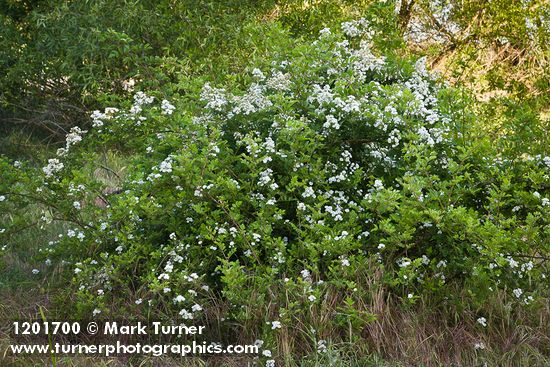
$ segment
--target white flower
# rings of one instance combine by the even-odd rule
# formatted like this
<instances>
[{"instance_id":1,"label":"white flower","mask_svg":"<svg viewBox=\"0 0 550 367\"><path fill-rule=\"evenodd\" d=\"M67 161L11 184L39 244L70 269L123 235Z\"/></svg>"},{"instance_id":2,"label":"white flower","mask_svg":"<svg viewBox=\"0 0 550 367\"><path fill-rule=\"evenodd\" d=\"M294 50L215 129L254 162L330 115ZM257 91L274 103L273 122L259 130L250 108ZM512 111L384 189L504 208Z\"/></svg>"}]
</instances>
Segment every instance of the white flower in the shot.
<instances>
[{"instance_id":1,"label":"white flower","mask_svg":"<svg viewBox=\"0 0 550 367\"><path fill-rule=\"evenodd\" d=\"M183 302L187 299L182 295L177 295L179 296L176 296L173 300L174 303L178 303Z\"/></svg>"},{"instance_id":2,"label":"white flower","mask_svg":"<svg viewBox=\"0 0 550 367\"><path fill-rule=\"evenodd\" d=\"M327 350L326 341L324 340L319 340L317 343L317 349L318 353L325 353Z\"/></svg>"},{"instance_id":3,"label":"white flower","mask_svg":"<svg viewBox=\"0 0 550 367\"><path fill-rule=\"evenodd\" d=\"M360 35L361 33L360 29L357 27L357 23L353 21L351 22L344 22L341 24L342 30L347 36L351 37L355 37Z\"/></svg>"},{"instance_id":4,"label":"white flower","mask_svg":"<svg viewBox=\"0 0 550 367\"><path fill-rule=\"evenodd\" d=\"M330 28L324 28L319 31L320 35L320 37L325 36L327 36L331 34L331 32Z\"/></svg>"},{"instance_id":5,"label":"white flower","mask_svg":"<svg viewBox=\"0 0 550 367\"><path fill-rule=\"evenodd\" d=\"M310 282L311 278L311 275L309 271L310 270L305 269L301 271L301 275L304 280L309 280Z\"/></svg>"},{"instance_id":6,"label":"white flower","mask_svg":"<svg viewBox=\"0 0 550 367\"><path fill-rule=\"evenodd\" d=\"M524 273L525 272L529 271L533 269L534 265L532 261L530 261L521 265L521 269Z\"/></svg>"},{"instance_id":7,"label":"white flower","mask_svg":"<svg viewBox=\"0 0 550 367\"><path fill-rule=\"evenodd\" d=\"M194 312L198 312L202 310L203 309L200 305L196 304L195 303L192 307L192 311Z\"/></svg>"},{"instance_id":8,"label":"white flower","mask_svg":"<svg viewBox=\"0 0 550 367\"><path fill-rule=\"evenodd\" d=\"M113 107L106 107L104 111L105 115L109 118L113 115L120 111L118 110L120 109Z\"/></svg>"},{"instance_id":9,"label":"white flower","mask_svg":"<svg viewBox=\"0 0 550 367\"><path fill-rule=\"evenodd\" d=\"M166 273L171 273L173 271L173 267L174 267L172 263L171 262L167 262L164 269Z\"/></svg>"},{"instance_id":10,"label":"white flower","mask_svg":"<svg viewBox=\"0 0 550 367\"><path fill-rule=\"evenodd\" d=\"M515 268L520 264L517 261L510 257L507 258L507 259L509 263L509 265L511 268Z\"/></svg>"},{"instance_id":11,"label":"white flower","mask_svg":"<svg viewBox=\"0 0 550 367\"><path fill-rule=\"evenodd\" d=\"M40 271L37 269L32 269L32 274L36 274L35 275L39 273Z\"/></svg>"},{"instance_id":12,"label":"white flower","mask_svg":"<svg viewBox=\"0 0 550 367\"><path fill-rule=\"evenodd\" d=\"M262 355L266 357L271 357L272 355L271 351L269 350L264 350L263 352L262 350Z\"/></svg>"},{"instance_id":13,"label":"white flower","mask_svg":"<svg viewBox=\"0 0 550 367\"><path fill-rule=\"evenodd\" d=\"M485 327L487 326L487 321L485 317L481 317L477 319L477 322L481 325Z\"/></svg>"},{"instance_id":14,"label":"white flower","mask_svg":"<svg viewBox=\"0 0 550 367\"><path fill-rule=\"evenodd\" d=\"M185 319L193 319L193 314L189 312L185 309L182 309L179 313L182 318Z\"/></svg>"},{"instance_id":15,"label":"white flower","mask_svg":"<svg viewBox=\"0 0 550 367\"><path fill-rule=\"evenodd\" d=\"M272 360L267 360L266 363L266 367L275 367L275 360L271 359Z\"/></svg>"},{"instance_id":16,"label":"white flower","mask_svg":"<svg viewBox=\"0 0 550 367\"><path fill-rule=\"evenodd\" d=\"M386 246L384 245L386 244L380 243L377 248L380 250L384 249Z\"/></svg>"},{"instance_id":17,"label":"white flower","mask_svg":"<svg viewBox=\"0 0 550 367\"><path fill-rule=\"evenodd\" d=\"M224 106L228 104L224 89L220 89L212 88L208 82L204 86L200 96L201 100L207 102L205 108L210 109L217 111L222 111Z\"/></svg>"},{"instance_id":18,"label":"white flower","mask_svg":"<svg viewBox=\"0 0 550 367\"><path fill-rule=\"evenodd\" d=\"M273 172L273 170L268 168L260 173L260 177L258 181L258 185L261 186L263 186L267 184L272 180L271 175Z\"/></svg>"},{"instance_id":19,"label":"white flower","mask_svg":"<svg viewBox=\"0 0 550 367\"><path fill-rule=\"evenodd\" d=\"M161 104L162 114L169 115L171 115L175 109L175 105L174 107L168 100L162 100Z\"/></svg>"},{"instance_id":20,"label":"white flower","mask_svg":"<svg viewBox=\"0 0 550 367\"><path fill-rule=\"evenodd\" d=\"M58 158L48 159L48 165L44 167L43 166L43 171L45 174L47 178L51 177L56 173L62 170L64 166L64 164L57 159Z\"/></svg>"},{"instance_id":21,"label":"white flower","mask_svg":"<svg viewBox=\"0 0 550 367\"><path fill-rule=\"evenodd\" d=\"M165 173L171 173L172 171L172 166L171 161L172 163L172 159L171 157L167 157L164 161L160 163L159 167L159 171Z\"/></svg>"},{"instance_id":22,"label":"white flower","mask_svg":"<svg viewBox=\"0 0 550 367\"><path fill-rule=\"evenodd\" d=\"M82 139L82 134L86 133L87 131L82 130L78 127L72 127L70 131L66 136L66 146L65 148L61 153L62 156L65 152L67 152L70 147L71 146L81 141Z\"/></svg>"},{"instance_id":23,"label":"white flower","mask_svg":"<svg viewBox=\"0 0 550 367\"><path fill-rule=\"evenodd\" d=\"M329 132L327 131L331 129L337 130L340 129L340 125L337 119L332 115L327 115L326 117L326 121L323 125L323 127L325 130L325 132Z\"/></svg>"},{"instance_id":24,"label":"white flower","mask_svg":"<svg viewBox=\"0 0 550 367\"><path fill-rule=\"evenodd\" d=\"M73 203L73 207L78 210L82 209L81 208L81 205L79 201L74 201Z\"/></svg>"},{"instance_id":25,"label":"white flower","mask_svg":"<svg viewBox=\"0 0 550 367\"><path fill-rule=\"evenodd\" d=\"M7 198L5 196L1 195L0 196L0 202L2 202Z\"/></svg>"},{"instance_id":26,"label":"white flower","mask_svg":"<svg viewBox=\"0 0 550 367\"><path fill-rule=\"evenodd\" d=\"M282 91L290 89L291 82L290 79L290 74L286 73L286 74L279 71L278 71L273 74L269 80L267 80L266 85L270 88L277 90L282 90Z\"/></svg>"},{"instance_id":27,"label":"white flower","mask_svg":"<svg viewBox=\"0 0 550 367\"><path fill-rule=\"evenodd\" d=\"M280 321L273 321L271 324L271 326L272 330L279 329L281 329L282 325Z\"/></svg>"},{"instance_id":28,"label":"white flower","mask_svg":"<svg viewBox=\"0 0 550 367\"><path fill-rule=\"evenodd\" d=\"M476 342L474 345L474 349L481 349L481 350L485 349L485 346L483 342Z\"/></svg>"},{"instance_id":29,"label":"white flower","mask_svg":"<svg viewBox=\"0 0 550 367\"><path fill-rule=\"evenodd\" d=\"M138 305L142 303L143 299L142 301L142 298L140 298L136 300L135 303L136 304Z\"/></svg>"},{"instance_id":30,"label":"white flower","mask_svg":"<svg viewBox=\"0 0 550 367\"><path fill-rule=\"evenodd\" d=\"M133 105L130 109L129 111L131 115L138 115L142 110L141 106L139 105Z\"/></svg>"},{"instance_id":31,"label":"white flower","mask_svg":"<svg viewBox=\"0 0 550 367\"><path fill-rule=\"evenodd\" d=\"M92 119L93 120L92 127L102 127L104 124L105 123L101 120L103 119L107 119L110 117L105 114L97 110L94 110L90 116Z\"/></svg>"},{"instance_id":32,"label":"white flower","mask_svg":"<svg viewBox=\"0 0 550 367\"><path fill-rule=\"evenodd\" d=\"M513 290L514 295L518 298L520 298L523 293L522 289L518 288L517 288Z\"/></svg>"},{"instance_id":33,"label":"white flower","mask_svg":"<svg viewBox=\"0 0 550 367\"><path fill-rule=\"evenodd\" d=\"M399 267L406 267L410 265L411 263L408 259L404 258L402 258L398 260L397 259L397 263Z\"/></svg>"},{"instance_id":34,"label":"white flower","mask_svg":"<svg viewBox=\"0 0 550 367\"><path fill-rule=\"evenodd\" d=\"M316 196L315 192L314 192L313 188L308 186L304 191L304 193L302 195L304 198L311 197L315 198Z\"/></svg>"},{"instance_id":35,"label":"white flower","mask_svg":"<svg viewBox=\"0 0 550 367\"><path fill-rule=\"evenodd\" d=\"M134 96L134 105L140 106L141 105L153 103L154 97L146 95L144 92L138 91Z\"/></svg>"},{"instance_id":36,"label":"white flower","mask_svg":"<svg viewBox=\"0 0 550 367\"><path fill-rule=\"evenodd\" d=\"M253 68L252 74L256 79L260 80L264 80L265 78L265 76L261 70L257 68L255 68L254 70Z\"/></svg>"},{"instance_id":37,"label":"white flower","mask_svg":"<svg viewBox=\"0 0 550 367\"><path fill-rule=\"evenodd\" d=\"M94 309L92 313L93 315L94 316L95 316L101 313L101 310L100 310L96 308L97 309Z\"/></svg>"}]
</instances>

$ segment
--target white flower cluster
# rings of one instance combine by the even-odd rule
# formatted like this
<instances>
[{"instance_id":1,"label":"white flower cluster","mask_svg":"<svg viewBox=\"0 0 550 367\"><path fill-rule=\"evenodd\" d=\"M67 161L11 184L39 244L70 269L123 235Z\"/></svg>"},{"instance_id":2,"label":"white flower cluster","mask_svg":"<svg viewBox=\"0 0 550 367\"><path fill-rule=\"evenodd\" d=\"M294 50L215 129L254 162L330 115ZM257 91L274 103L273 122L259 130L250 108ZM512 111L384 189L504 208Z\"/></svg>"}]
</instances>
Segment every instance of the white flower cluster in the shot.
<instances>
[{"instance_id":1,"label":"white flower cluster","mask_svg":"<svg viewBox=\"0 0 550 367\"><path fill-rule=\"evenodd\" d=\"M370 27L369 23L366 19L362 18L361 19L347 22L343 22L341 25L342 31L349 37L358 37L360 36L370 38L374 35L374 31ZM324 30L321 34L326 34L328 30Z\"/></svg>"},{"instance_id":2,"label":"white flower cluster","mask_svg":"<svg viewBox=\"0 0 550 367\"><path fill-rule=\"evenodd\" d=\"M288 73L284 73L280 71L274 71L273 75L267 80L266 85L267 87L277 91L286 91L290 90L291 83L291 75Z\"/></svg>"},{"instance_id":3,"label":"white flower cluster","mask_svg":"<svg viewBox=\"0 0 550 367\"><path fill-rule=\"evenodd\" d=\"M138 91L134 96L134 105L140 105L138 106L150 104L154 101L154 97L150 96L149 96L145 93L141 91Z\"/></svg>"},{"instance_id":4,"label":"white flower cluster","mask_svg":"<svg viewBox=\"0 0 550 367\"><path fill-rule=\"evenodd\" d=\"M382 70L385 65L385 57L378 57L373 54L370 44L366 41L362 41L359 49L350 51L350 54L353 61L351 67L360 81L364 81L367 79L369 72L377 72Z\"/></svg>"},{"instance_id":5,"label":"white flower cluster","mask_svg":"<svg viewBox=\"0 0 550 367\"><path fill-rule=\"evenodd\" d=\"M134 117L138 115L142 112L143 108L144 104L145 105L151 104L154 100L154 97L150 96L149 96L145 93L141 91L138 91L134 96L134 102L131 108L130 109L130 115Z\"/></svg>"},{"instance_id":6,"label":"white flower cluster","mask_svg":"<svg viewBox=\"0 0 550 367\"><path fill-rule=\"evenodd\" d=\"M60 171L64 168L64 165L58 158L48 159L48 165L44 167L43 166L43 171L48 179L53 176L54 176L54 174Z\"/></svg>"},{"instance_id":7,"label":"white flower cluster","mask_svg":"<svg viewBox=\"0 0 550 367\"><path fill-rule=\"evenodd\" d=\"M171 156L168 156L165 160L160 163L158 170L163 173L171 173L172 171L172 162L173 160Z\"/></svg>"},{"instance_id":8,"label":"white flower cluster","mask_svg":"<svg viewBox=\"0 0 550 367\"><path fill-rule=\"evenodd\" d=\"M171 104L168 100L164 99L163 101L162 99L161 106L162 114L166 115L170 115L174 112L175 108L175 106Z\"/></svg>"},{"instance_id":9,"label":"white flower cluster","mask_svg":"<svg viewBox=\"0 0 550 367\"><path fill-rule=\"evenodd\" d=\"M221 112L228 103L228 100L226 94L226 90L222 89L213 88L209 83L206 83L203 88L200 96L203 101L207 102L205 108L208 109Z\"/></svg>"},{"instance_id":10,"label":"white flower cluster","mask_svg":"<svg viewBox=\"0 0 550 367\"><path fill-rule=\"evenodd\" d=\"M86 133L88 131L82 130L78 127L73 127L67 135L66 137L66 141L65 152L68 151L71 146L81 141L82 141L82 135Z\"/></svg>"},{"instance_id":11,"label":"white flower cluster","mask_svg":"<svg viewBox=\"0 0 550 367\"><path fill-rule=\"evenodd\" d=\"M96 128L100 128L103 127L106 120L111 120L119 111L119 109L113 107L109 107L105 108L104 112L97 110L93 111L90 117L91 117L92 121L92 127Z\"/></svg>"},{"instance_id":12,"label":"white flower cluster","mask_svg":"<svg viewBox=\"0 0 550 367\"><path fill-rule=\"evenodd\" d=\"M229 118L240 115L247 115L268 109L274 105L268 95L267 91L280 92L286 92L290 91L292 84L291 75L282 71L274 69L271 76L268 79L260 69L253 69L252 74L256 81L250 85L247 92L242 95L234 95L227 92L223 89L213 88L208 82L204 86L200 96L202 101L206 102L205 109L217 112L226 112Z\"/></svg>"},{"instance_id":13,"label":"white flower cluster","mask_svg":"<svg viewBox=\"0 0 550 367\"><path fill-rule=\"evenodd\" d=\"M486 327L487 325L487 321L485 317L481 317L477 319L477 321L481 326Z\"/></svg>"}]
</instances>

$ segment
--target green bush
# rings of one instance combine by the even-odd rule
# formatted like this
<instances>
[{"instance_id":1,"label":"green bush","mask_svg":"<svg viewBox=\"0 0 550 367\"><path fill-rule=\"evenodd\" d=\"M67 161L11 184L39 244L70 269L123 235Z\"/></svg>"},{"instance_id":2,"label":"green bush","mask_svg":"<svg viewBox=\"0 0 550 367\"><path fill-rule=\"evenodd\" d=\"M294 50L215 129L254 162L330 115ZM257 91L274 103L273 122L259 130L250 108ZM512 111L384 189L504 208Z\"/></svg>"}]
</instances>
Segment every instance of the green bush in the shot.
<instances>
[{"instance_id":1,"label":"green bush","mask_svg":"<svg viewBox=\"0 0 550 367\"><path fill-rule=\"evenodd\" d=\"M39 133L64 134L73 126L86 126L88 113L105 101L112 101L141 83L144 88L158 89L191 76L203 75L213 80L238 70L246 60L266 53L266 43L278 40L276 26L268 23L255 22L256 16L272 6L271 1L122 1L102 0L98 1L45 1L7 5L0 10L0 100L0 116L8 127L31 126Z\"/></svg>"},{"instance_id":2,"label":"green bush","mask_svg":"<svg viewBox=\"0 0 550 367\"><path fill-rule=\"evenodd\" d=\"M341 33L323 29L314 44L299 46L273 59L269 68L249 70L247 88L230 90L205 84L195 102L202 107L190 112L176 99L170 101L138 92L125 108L93 112L93 126L86 132L74 127L56 157L49 160L40 179L29 177L14 195L10 184L0 188L6 206L18 195L37 195L49 206L52 216L72 224L68 231L43 249L44 256L68 263L78 295L77 306L82 315L100 317L108 311L123 315L152 315L174 320L209 319L208 310L221 301L226 306L217 317L247 325L253 321L245 305L261 310L263 321L247 331L267 341L266 347L275 346L280 327L292 329L293 318L299 317L309 328L322 301L335 291L340 294L334 315L321 326L345 334L360 329L374 317L356 305L372 296L358 282L372 274L381 274L378 285L409 305L424 295L439 301L454 302L457 288L467 288L476 302L482 304L487 294L501 288L521 305L533 308L548 272L542 259L547 258L550 244L548 181L550 157L499 157L486 136L472 128L475 117L461 91L445 86L426 70L425 60L408 61L370 47L374 34L366 20L343 23ZM116 194L108 195L106 182L93 175L99 149L117 148L131 153L130 169ZM1 171L4 176L21 169L7 168Z\"/></svg>"}]
</instances>

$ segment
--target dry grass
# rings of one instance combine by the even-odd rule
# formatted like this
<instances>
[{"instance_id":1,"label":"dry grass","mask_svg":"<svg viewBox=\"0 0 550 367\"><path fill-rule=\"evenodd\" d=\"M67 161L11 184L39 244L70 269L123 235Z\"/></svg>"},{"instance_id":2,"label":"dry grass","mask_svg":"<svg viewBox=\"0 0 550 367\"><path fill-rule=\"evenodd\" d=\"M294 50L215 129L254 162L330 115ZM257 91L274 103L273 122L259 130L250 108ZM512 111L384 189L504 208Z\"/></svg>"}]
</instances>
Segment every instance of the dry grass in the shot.
<instances>
[{"instance_id":1,"label":"dry grass","mask_svg":"<svg viewBox=\"0 0 550 367\"><path fill-rule=\"evenodd\" d=\"M361 359L381 356L386 363L403 366L511 366L550 366L550 303L547 297L529 309L514 306L516 301L503 291L494 292L481 306L476 305L465 290L457 289L456 294L460 295L460 300L455 303L440 303L421 297L414 306L403 306L402 302L391 295L380 283L382 275L379 271L366 272L357 276L356 283L367 291L368 297L356 300L354 307L359 313L371 314L376 317L360 328L334 327L334 318L340 311L346 295L336 290L327 294L319 305L307 311L297 311L277 334L278 355L282 366L301 366L308 363L313 363L312 356L318 357L314 341L322 339L329 341L333 352L339 356L339 363L352 366L371 365ZM279 319L278 307L274 304L266 309L259 309L253 296L247 309L248 323L240 325L242 343L249 343L253 335L249 332L266 321ZM488 327L482 327L476 320L481 314L488 319ZM295 299L287 295L287 303L281 306L288 309ZM326 366L326 357L313 366ZM484 349L475 349L476 343L483 343ZM316 333L311 333L310 325L315 325ZM307 354L309 362L302 360ZM222 309L228 305L218 304ZM270 292L278 293L273 287ZM378 360L375 365L383 365Z\"/></svg>"}]
</instances>

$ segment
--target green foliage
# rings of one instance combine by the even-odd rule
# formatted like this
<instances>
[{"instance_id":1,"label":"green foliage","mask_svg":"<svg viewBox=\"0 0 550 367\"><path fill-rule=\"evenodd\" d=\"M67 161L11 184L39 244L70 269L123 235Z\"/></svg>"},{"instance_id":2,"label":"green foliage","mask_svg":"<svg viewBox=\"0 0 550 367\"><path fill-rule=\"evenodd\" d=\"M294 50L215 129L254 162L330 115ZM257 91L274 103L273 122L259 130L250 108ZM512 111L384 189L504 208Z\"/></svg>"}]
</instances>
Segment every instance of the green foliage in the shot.
<instances>
[{"instance_id":1,"label":"green foliage","mask_svg":"<svg viewBox=\"0 0 550 367\"><path fill-rule=\"evenodd\" d=\"M365 344L365 335L387 322L382 304L399 304L402 312L427 305L434 310L457 310L451 328L468 313L487 316L489 324L511 324L509 318L548 307L549 197L548 117L542 112L547 106L547 5L538 2L372 1L327 0L309 1L99 1L0 1L0 117L7 126L33 126L50 134L66 135L65 145L38 170L46 149L23 153L20 147L30 147L25 134L11 134L0 145L0 177L0 237L3 275L9 282L36 277L13 266L13 250L34 255L31 260L48 263L36 268L72 280L60 302L71 300L70 317L123 317L215 322L226 335L263 339L264 349L293 347L308 356L303 365L342 365L364 353L353 347L353 356L344 356L347 347ZM426 70L426 58L410 57L401 34L415 50L447 66L453 80L475 81L477 94L489 92L482 104L464 90L451 88ZM500 313L488 314L486 302L507 294ZM29 228L45 231L40 245L24 236ZM438 42L415 39L419 28ZM484 58L498 54L485 73ZM328 31L343 22L341 32ZM375 345L377 351L392 349Z\"/></svg>"},{"instance_id":2,"label":"green foliage","mask_svg":"<svg viewBox=\"0 0 550 367\"><path fill-rule=\"evenodd\" d=\"M97 316L114 309L119 314L175 319L208 319L207 309L222 301L225 306L219 317L240 323L249 334L262 337L267 347L276 347L279 327L290 330L297 319L306 331L301 338L310 338L309 329L330 330L343 341L358 342L362 329L376 318L361 305L375 295L367 293L363 282L374 274L381 274L375 284L408 306L425 296L447 303L460 302L456 289L467 286L474 303L481 305L489 292L507 291L517 307L537 307L537 300L548 290L540 286L549 274L545 263L549 250L549 157L522 155L499 156L485 134L475 130L473 109L460 91L444 86L426 70L424 58L413 63L372 47L370 39L376 36L367 20L343 23L343 34L323 30L317 41L291 49L270 61L270 68L255 69L243 77L242 88L229 82L226 89L204 84L201 93L170 101L139 92L121 109L110 108L92 113L93 124L88 133L73 127L57 157L49 160L41 175L25 174L3 161L1 194L7 198L0 205L13 205L17 196L40 198L55 218L71 224L64 234L42 250L46 257L70 264L64 269L73 275L74 292L78 293L77 310L84 316ZM116 194L108 195L106 181L93 176L98 147L131 152L129 171ZM334 296L334 315L320 323L318 318L327 300ZM251 303L261 314L250 313ZM196 90L195 82L187 90Z\"/></svg>"},{"instance_id":3,"label":"green foliage","mask_svg":"<svg viewBox=\"0 0 550 367\"><path fill-rule=\"evenodd\" d=\"M283 46L276 26L252 23L256 14L270 6L270 2L253 2L139 1L125 2L104 0L67 2L63 1L38 2L32 9L16 3L27 10L14 13L8 9L0 17L1 26L0 49L0 67L5 72L0 79L1 96L0 101L5 121L35 125L49 134L63 132L76 124L84 126L86 112L100 101L112 100L137 84L143 83L143 87L157 89L168 83L192 75L206 75L214 79L238 70L246 60L265 53L267 43L277 41Z\"/></svg>"}]
</instances>

